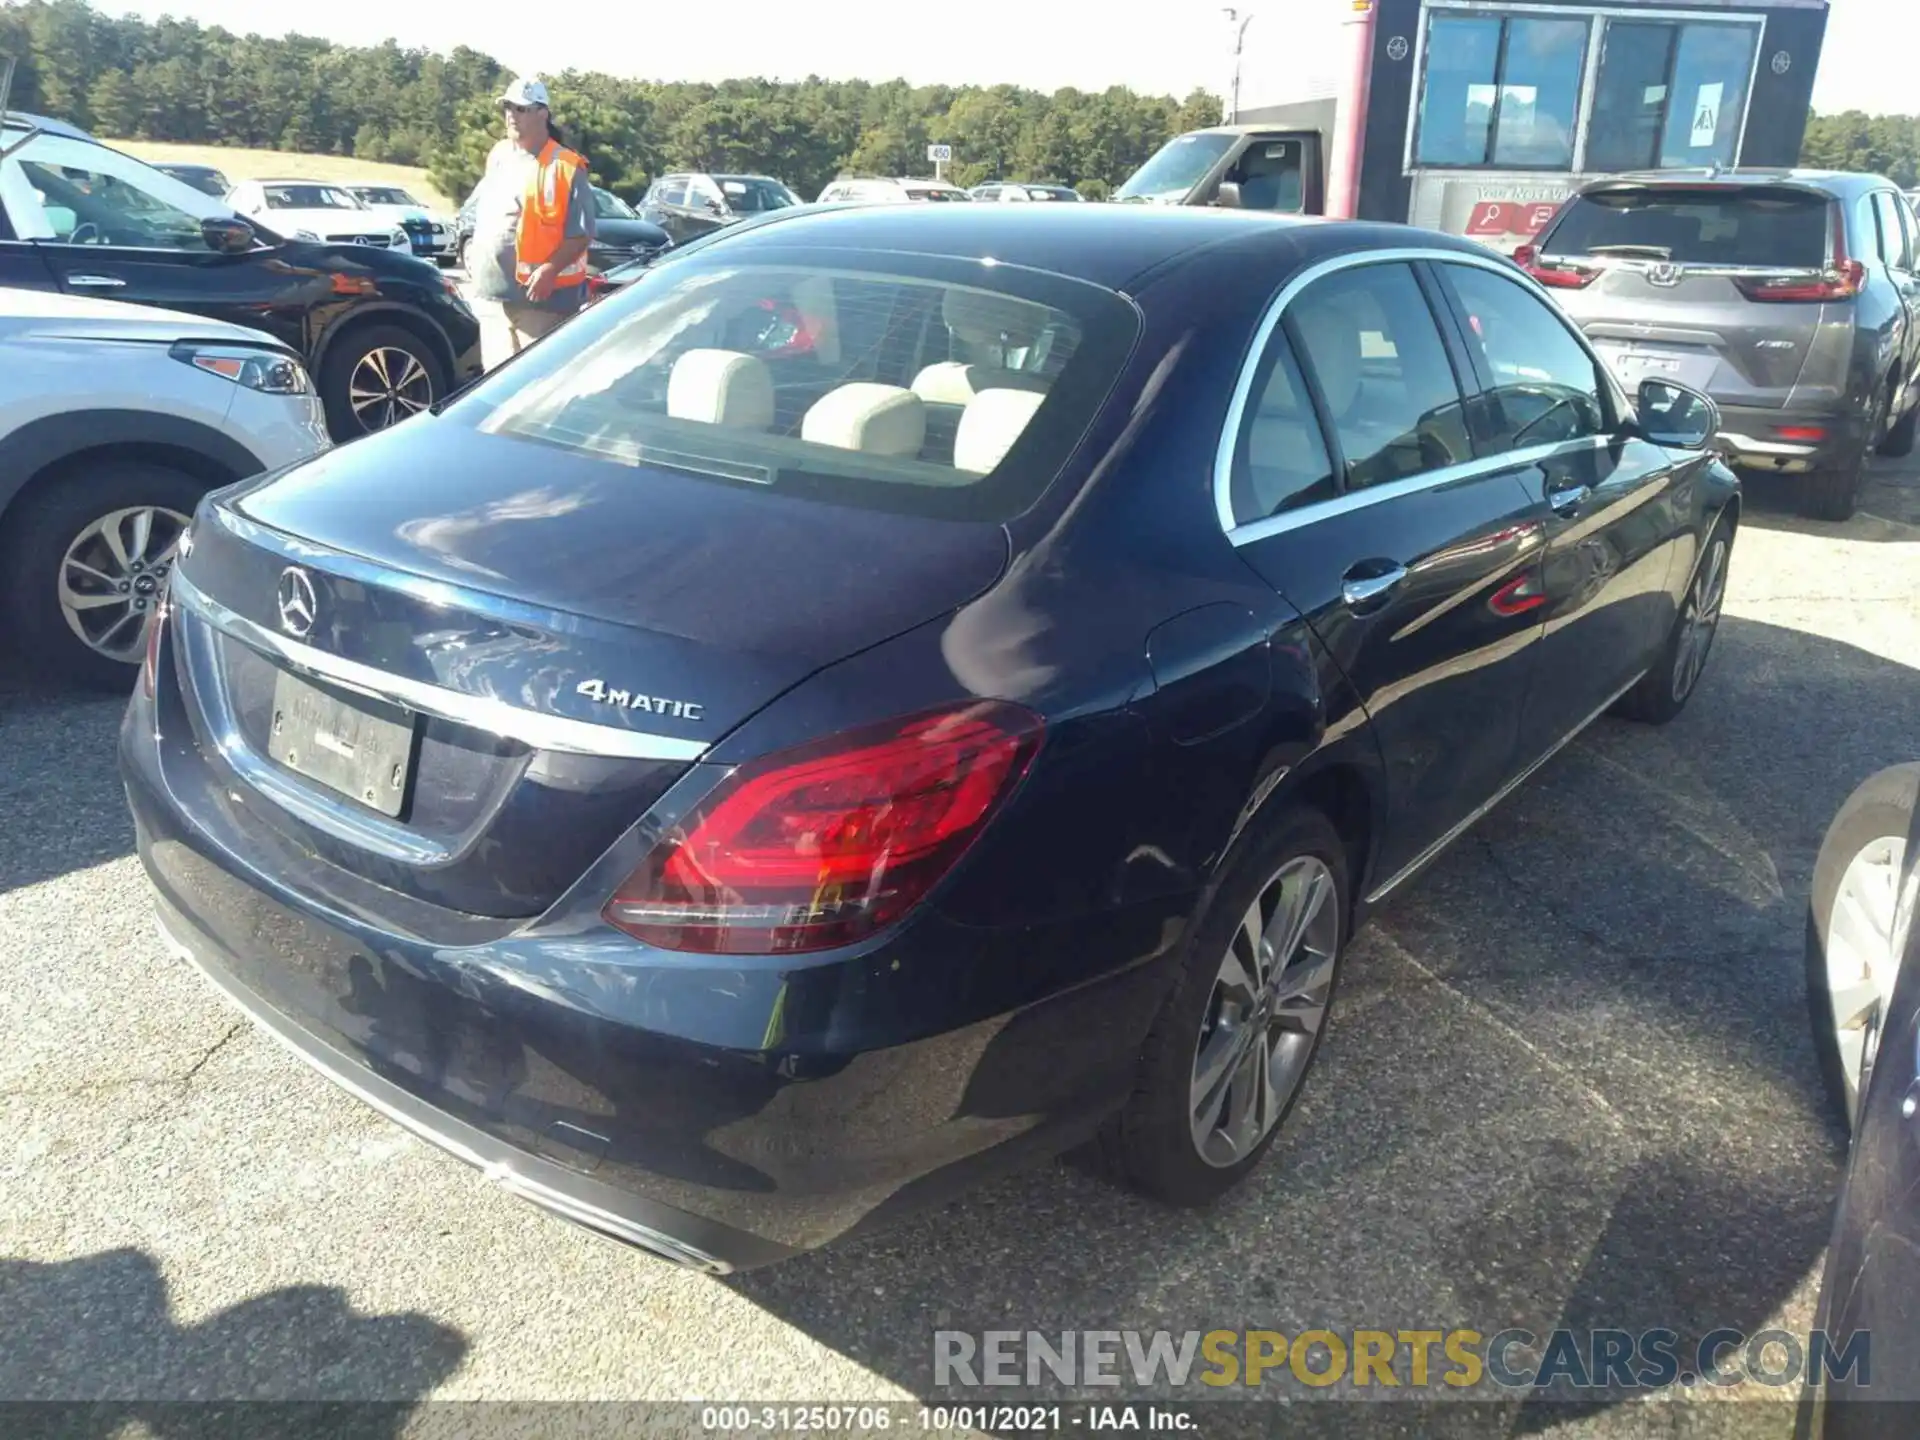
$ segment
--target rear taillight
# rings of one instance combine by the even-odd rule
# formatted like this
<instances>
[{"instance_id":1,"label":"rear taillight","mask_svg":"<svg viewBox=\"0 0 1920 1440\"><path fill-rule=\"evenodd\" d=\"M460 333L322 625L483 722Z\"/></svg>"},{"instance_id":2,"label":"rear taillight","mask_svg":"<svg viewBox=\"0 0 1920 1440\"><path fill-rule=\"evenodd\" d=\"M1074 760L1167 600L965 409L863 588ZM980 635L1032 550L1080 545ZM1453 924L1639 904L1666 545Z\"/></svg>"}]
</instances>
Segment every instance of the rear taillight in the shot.
<instances>
[{"instance_id":1,"label":"rear taillight","mask_svg":"<svg viewBox=\"0 0 1920 1440\"><path fill-rule=\"evenodd\" d=\"M836 947L863 939L906 915L958 861L1029 767L1043 735L1040 719L1024 709L998 702L981 702L895 720L762 758L739 768L675 827L618 890L602 912L610 924L647 943L667 949L715 954L795 953Z\"/></svg>"},{"instance_id":2,"label":"rear taillight","mask_svg":"<svg viewBox=\"0 0 1920 1440\"><path fill-rule=\"evenodd\" d=\"M1827 438L1828 433L1825 427L1817 426L1794 426L1775 426L1775 436L1782 441L1809 443L1823 443Z\"/></svg>"},{"instance_id":3,"label":"rear taillight","mask_svg":"<svg viewBox=\"0 0 1920 1440\"><path fill-rule=\"evenodd\" d=\"M1536 246L1529 244L1517 247L1513 256L1514 262L1541 284L1550 288L1581 289L1592 283L1599 271L1568 268L1541 260Z\"/></svg>"},{"instance_id":4,"label":"rear taillight","mask_svg":"<svg viewBox=\"0 0 1920 1440\"><path fill-rule=\"evenodd\" d=\"M1858 295L1866 283L1865 265L1849 256L1842 207L1834 206L1831 213L1831 259L1825 272L1817 276L1735 277L1734 284L1748 299L1763 302L1823 302L1849 299Z\"/></svg>"}]
</instances>

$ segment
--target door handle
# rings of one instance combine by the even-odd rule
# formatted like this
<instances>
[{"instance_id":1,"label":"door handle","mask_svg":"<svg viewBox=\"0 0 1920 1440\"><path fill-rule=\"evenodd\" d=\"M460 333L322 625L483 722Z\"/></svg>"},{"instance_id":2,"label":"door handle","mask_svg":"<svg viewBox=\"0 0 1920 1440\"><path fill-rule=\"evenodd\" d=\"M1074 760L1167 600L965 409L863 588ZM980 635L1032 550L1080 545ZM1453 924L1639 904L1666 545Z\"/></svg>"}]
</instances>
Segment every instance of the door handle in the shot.
<instances>
[{"instance_id":1,"label":"door handle","mask_svg":"<svg viewBox=\"0 0 1920 1440\"><path fill-rule=\"evenodd\" d=\"M1547 503L1553 512L1563 517L1569 517L1577 513L1591 496L1591 487L1583 484L1548 489L1546 496Z\"/></svg>"},{"instance_id":2,"label":"door handle","mask_svg":"<svg viewBox=\"0 0 1920 1440\"><path fill-rule=\"evenodd\" d=\"M124 288L127 282L122 278L103 275L73 275L68 277L67 282L70 286L90 288Z\"/></svg>"},{"instance_id":3,"label":"door handle","mask_svg":"<svg viewBox=\"0 0 1920 1440\"><path fill-rule=\"evenodd\" d=\"M1348 608L1357 611L1364 610L1385 597L1407 577L1408 572L1405 566L1393 563L1373 562L1352 567L1343 578L1342 597Z\"/></svg>"}]
</instances>

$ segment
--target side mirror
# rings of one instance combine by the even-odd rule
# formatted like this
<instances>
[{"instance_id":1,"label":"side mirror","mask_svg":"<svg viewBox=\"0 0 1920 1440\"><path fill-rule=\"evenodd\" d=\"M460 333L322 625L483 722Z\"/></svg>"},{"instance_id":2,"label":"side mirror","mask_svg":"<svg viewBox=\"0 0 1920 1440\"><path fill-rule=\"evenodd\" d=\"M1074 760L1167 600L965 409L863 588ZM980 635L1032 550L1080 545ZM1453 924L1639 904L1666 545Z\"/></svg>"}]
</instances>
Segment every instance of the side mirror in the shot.
<instances>
[{"instance_id":1,"label":"side mirror","mask_svg":"<svg viewBox=\"0 0 1920 1440\"><path fill-rule=\"evenodd\" d=\"M213 217L201 221L201 233L208 248L220 254L245 254L254 247L257 237L255 230L245 221L236 217Z\"/></svg>"},{"instance_id":2,"label":"side mirror","mask_svg":"<svg viewBox=\"0 0 1920 1440\"><path fill-rule=\"evenodd\" d=\"M1698 450L1707 448L1721 429L1721 414L1716 402L1703 393L1662 380L1648 379L1641 382L1637 397L1637 419L1641 434L1651 442L1671 448Z\"/></svg>"},{"instance_id":3,"label":"side mirror","mask_svg":"<svg viewBox=\"0 0 1920 1440\"><path fill-rule=\"evenodd\" d=\"M1221 208L1242 208L1241 186L1236 182L1223 180L1218 187L1212 205Z\"/></svg>"}]
</instances>

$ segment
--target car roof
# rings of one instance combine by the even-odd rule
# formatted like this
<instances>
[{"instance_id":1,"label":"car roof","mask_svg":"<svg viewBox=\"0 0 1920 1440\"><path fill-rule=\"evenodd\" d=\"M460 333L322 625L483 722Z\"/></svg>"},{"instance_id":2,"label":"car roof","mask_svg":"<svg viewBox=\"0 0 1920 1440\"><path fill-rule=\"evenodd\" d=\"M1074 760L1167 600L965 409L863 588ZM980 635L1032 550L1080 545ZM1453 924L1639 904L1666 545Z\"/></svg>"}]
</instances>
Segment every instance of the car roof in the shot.
<instances>
[{"instance_id":1,"label":"car roof","mask_svg":"<svg viewBox=\"0 0 1920 1440\"><path fill-rule=\"evenodd\" d=\"M1389 224L1282 217L1264 213L1199 207L1039 206L942 206L902 205L848 208L826 205L782 212L778 219L733 233L722 241L730 254L744 254L742 247L763 246L771 255L786 248L853 248L984 259L1078 278L1114 291L1124 291L1150 272L1214 246L1258 245L1284 233L1293 237L1303 263L1351 250L1420 247L1483 257L1493 253L1471 240Z\"/></svg>"},{"instance_id":2,"label":"car roof","mask_svg":"<svg viewBox=\"0 0 1920 1440\"><path fill-rule=\"evenodd\" d=\"M1780 184L1820 190L1840 197L1852 196L1877 188L1891 187L1892 181L1874 174L1793 167L1745 167L1720 169L1710 168L1671 169L1623 172L1583 184L1577 193L1588 194L1621 187L1656 186L1697 188L1718 185L1733 187L1760 184Z\"/></svg>"},{"instance_id":3,"label":"car roof","mask_svg":"<svg viewBox=\"0 0 1920 1440\"><path fill-rule=\"evenodd\" d=\"M155 168L166 170L183 170L214 173L218 173L218 167L199 162L190 162L167 160L151 161Z\"/></svg>"},{"instance_id":4,"label":"car roof","mask_svg":"<svg viewBox=\"0 0 1920 1440\"><path fill-rule=\"evenodd\" d=\"M8 110L4 116L4 127L12 129L38 129L49 135L95 143L100 143L94 136L64 121L28 113Z\"/></svg>"}]
</instances>

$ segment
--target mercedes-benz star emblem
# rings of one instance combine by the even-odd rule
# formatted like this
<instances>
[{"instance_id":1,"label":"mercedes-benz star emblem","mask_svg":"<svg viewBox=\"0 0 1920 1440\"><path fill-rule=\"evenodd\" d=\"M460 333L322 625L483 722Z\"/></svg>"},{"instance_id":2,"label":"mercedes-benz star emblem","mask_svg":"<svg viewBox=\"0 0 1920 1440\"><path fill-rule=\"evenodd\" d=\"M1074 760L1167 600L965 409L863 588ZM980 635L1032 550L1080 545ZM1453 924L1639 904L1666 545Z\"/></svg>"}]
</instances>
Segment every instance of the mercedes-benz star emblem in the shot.
<instances>
[{"instance_id":1,"label":"mercedes-benz star emblem","mask_svg":"<svg viewBox=\"0 0 1920 1440\"><path fill-rule=\"evenodd\" d=\"M314 628L317 615L317 598L310 576L299 567L289 567L282 573L277 586L277 609L282 629L296 638L305 639Z\"/></svg>"}]
</instances>

